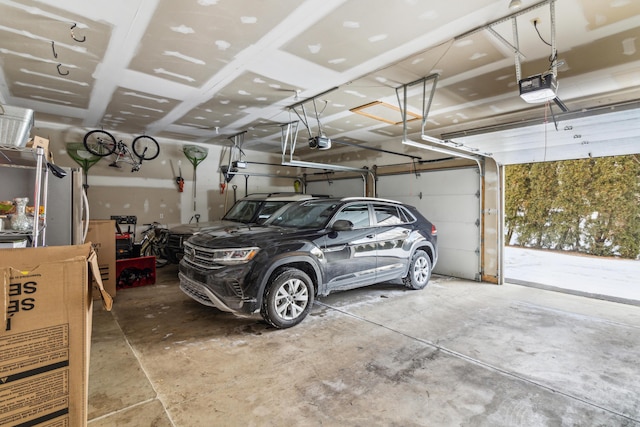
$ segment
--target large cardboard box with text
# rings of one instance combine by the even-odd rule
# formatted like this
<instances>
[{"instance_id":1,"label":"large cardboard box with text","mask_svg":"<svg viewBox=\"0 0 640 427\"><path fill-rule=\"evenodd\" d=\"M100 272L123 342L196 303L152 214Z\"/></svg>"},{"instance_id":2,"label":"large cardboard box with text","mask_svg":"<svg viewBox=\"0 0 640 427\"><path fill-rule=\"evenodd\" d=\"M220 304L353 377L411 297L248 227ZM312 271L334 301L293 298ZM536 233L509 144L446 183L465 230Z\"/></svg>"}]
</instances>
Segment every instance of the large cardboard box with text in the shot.
<instances>
[{"instance_id":1,"label":"large cardboard box with text","mask_svg":"<svg viewBox=\"0 0 640 427\"><path fill-rule=\"evenodd\" d=\"M96 256L91 244L12 249L0 249L0 303L2 308L0 328L0 426L83 426L87 424L88 375L90 351L93 303L92 292L92 277L97 277L95 290L101 295L104 309L111 310L112 299L102 286Z\"/></svg>"},{"instance_id":2,"label":"large cardboard box with text","mask_svg":"<svg viewBox=\"0 0 640 427\"><path fill-rule=\"evenodd\" d=\"M115 220L89 220L85 242L91 242L98 259L98 263L104 288L115 299L117 286L116 261ZM97 294L93 298L100 298Z\"/></svg>"}]
</instances>

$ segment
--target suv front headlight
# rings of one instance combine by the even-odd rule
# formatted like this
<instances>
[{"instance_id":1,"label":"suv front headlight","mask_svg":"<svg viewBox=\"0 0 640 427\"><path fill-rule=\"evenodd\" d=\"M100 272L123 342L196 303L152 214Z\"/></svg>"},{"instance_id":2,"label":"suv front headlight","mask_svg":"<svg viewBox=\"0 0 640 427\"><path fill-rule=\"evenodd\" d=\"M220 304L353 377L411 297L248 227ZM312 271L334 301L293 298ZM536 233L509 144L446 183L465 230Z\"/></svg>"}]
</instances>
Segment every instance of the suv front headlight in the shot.
<instances>
[{"instance_id":1,"label":"suv front headlight","mask_svg":"<svg viewBox=\"0 0 640 427\"><path fill-rule=\"evenodd\" d=\"M229 249L213 250L211 254L215 263L227 265L233 265L245 263L253 259L260 249L256 247L252 247L248 248L239 248Z\"/></svg>"}]
</instances>

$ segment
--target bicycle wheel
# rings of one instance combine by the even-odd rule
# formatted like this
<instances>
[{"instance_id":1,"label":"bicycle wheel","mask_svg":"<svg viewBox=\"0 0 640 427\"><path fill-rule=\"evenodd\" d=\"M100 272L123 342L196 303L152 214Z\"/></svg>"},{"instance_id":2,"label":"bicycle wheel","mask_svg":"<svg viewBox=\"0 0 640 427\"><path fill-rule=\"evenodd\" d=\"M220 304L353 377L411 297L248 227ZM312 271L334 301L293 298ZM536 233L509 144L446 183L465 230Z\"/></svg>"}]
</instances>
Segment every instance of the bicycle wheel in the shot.
<instances>
[{"instance_id":1,"label":"bicycle wheel","mask_svg":"<svg viewBox=\"0 0 640 427\"><path fill-rule=\"evenodd\" d=\"M151 256L155 257L155 263L157 269L163 267L169 263L169 260L164 257L161 251L156 242L152 239L148 245L142 250L141 256Z\"/></svg>"},{"instance_id":2,"label":"bicycle wheel","mask_svg":"<svg viewBox=\"0 0 640 427\"><path fill-rule=\"evenodd\" d=\"M132 148L134 153L142 160L150 160L154 159L159 156L160 148L158 142L153 138L149 136L142 135L135 138L132 143Z\"/></svg>"},{"instance_id":3,"label":"bicycle wheel","mask_svg":"<svg viewBox=\"0 0 640 427\"><path fill-rule=\"evenodd\" d=\"M115 138L109 132L101 130L94 130L85 134L83 141L84 146L90 153L101 157L105 157L114 153L116 149L117 145Z\"/></svg>"}]
</instances>

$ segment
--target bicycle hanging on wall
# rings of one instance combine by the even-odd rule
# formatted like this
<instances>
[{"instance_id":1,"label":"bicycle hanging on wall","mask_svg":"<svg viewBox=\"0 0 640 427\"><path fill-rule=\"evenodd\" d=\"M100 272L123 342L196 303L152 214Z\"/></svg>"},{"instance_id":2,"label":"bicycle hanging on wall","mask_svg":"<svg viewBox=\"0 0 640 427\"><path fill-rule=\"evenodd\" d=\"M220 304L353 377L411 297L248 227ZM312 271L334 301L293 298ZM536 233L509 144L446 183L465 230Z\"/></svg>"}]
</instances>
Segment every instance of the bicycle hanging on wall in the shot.
<instances>
[{"instance_id":1,"label":"bicycle hanging on wall","mask_svg":"<svg viewBox=\"0 0 640 427\"><path fill-rule=\"evenodd\" d=\"M88 152L101 157L113 156L113 161L109 166L120 168L119 162L129 163L132 167L131 172L139 171L141 165L144 160L152 160L159 156L160 148L158 142L152 137L144 135L139 136L133 139L132 144L132 152L122 140L116 141L115 137L109 132L102 130L92 130L84 136L83 143Z\"/></svg>"}]
</instances>

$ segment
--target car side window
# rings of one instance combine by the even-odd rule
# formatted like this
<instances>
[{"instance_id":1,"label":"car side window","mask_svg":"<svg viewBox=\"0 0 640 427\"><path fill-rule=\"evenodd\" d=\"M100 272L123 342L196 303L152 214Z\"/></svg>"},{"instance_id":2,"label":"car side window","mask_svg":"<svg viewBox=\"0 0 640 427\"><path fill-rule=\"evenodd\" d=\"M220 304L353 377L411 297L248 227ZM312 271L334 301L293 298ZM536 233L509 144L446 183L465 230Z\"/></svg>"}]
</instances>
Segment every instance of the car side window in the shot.
<instances>
[{"instance_id":1,"label":"car side window","mask_svg":"<svg viewBox=\"0 0 640 427\"><path fill-rule=\"evenodd\" d=\"M368 204L354 204L348 205L341 210L334 218L334 222L338 220L345 220L350 221L353 225L353 229L361 228L365 228L370 226L369 212Z\"/></svg>"},{"instance_id":2,"label":"car side window","mask_svg":"<svg viewBox=\"0 0 640 427\"><path fill-rule=\"evenodd\" d=\"M377 225L394 225L401 224L404 222L398 211L397 207L392 205L374 205L374 211Z\"/></svg>"}]
</instances>

